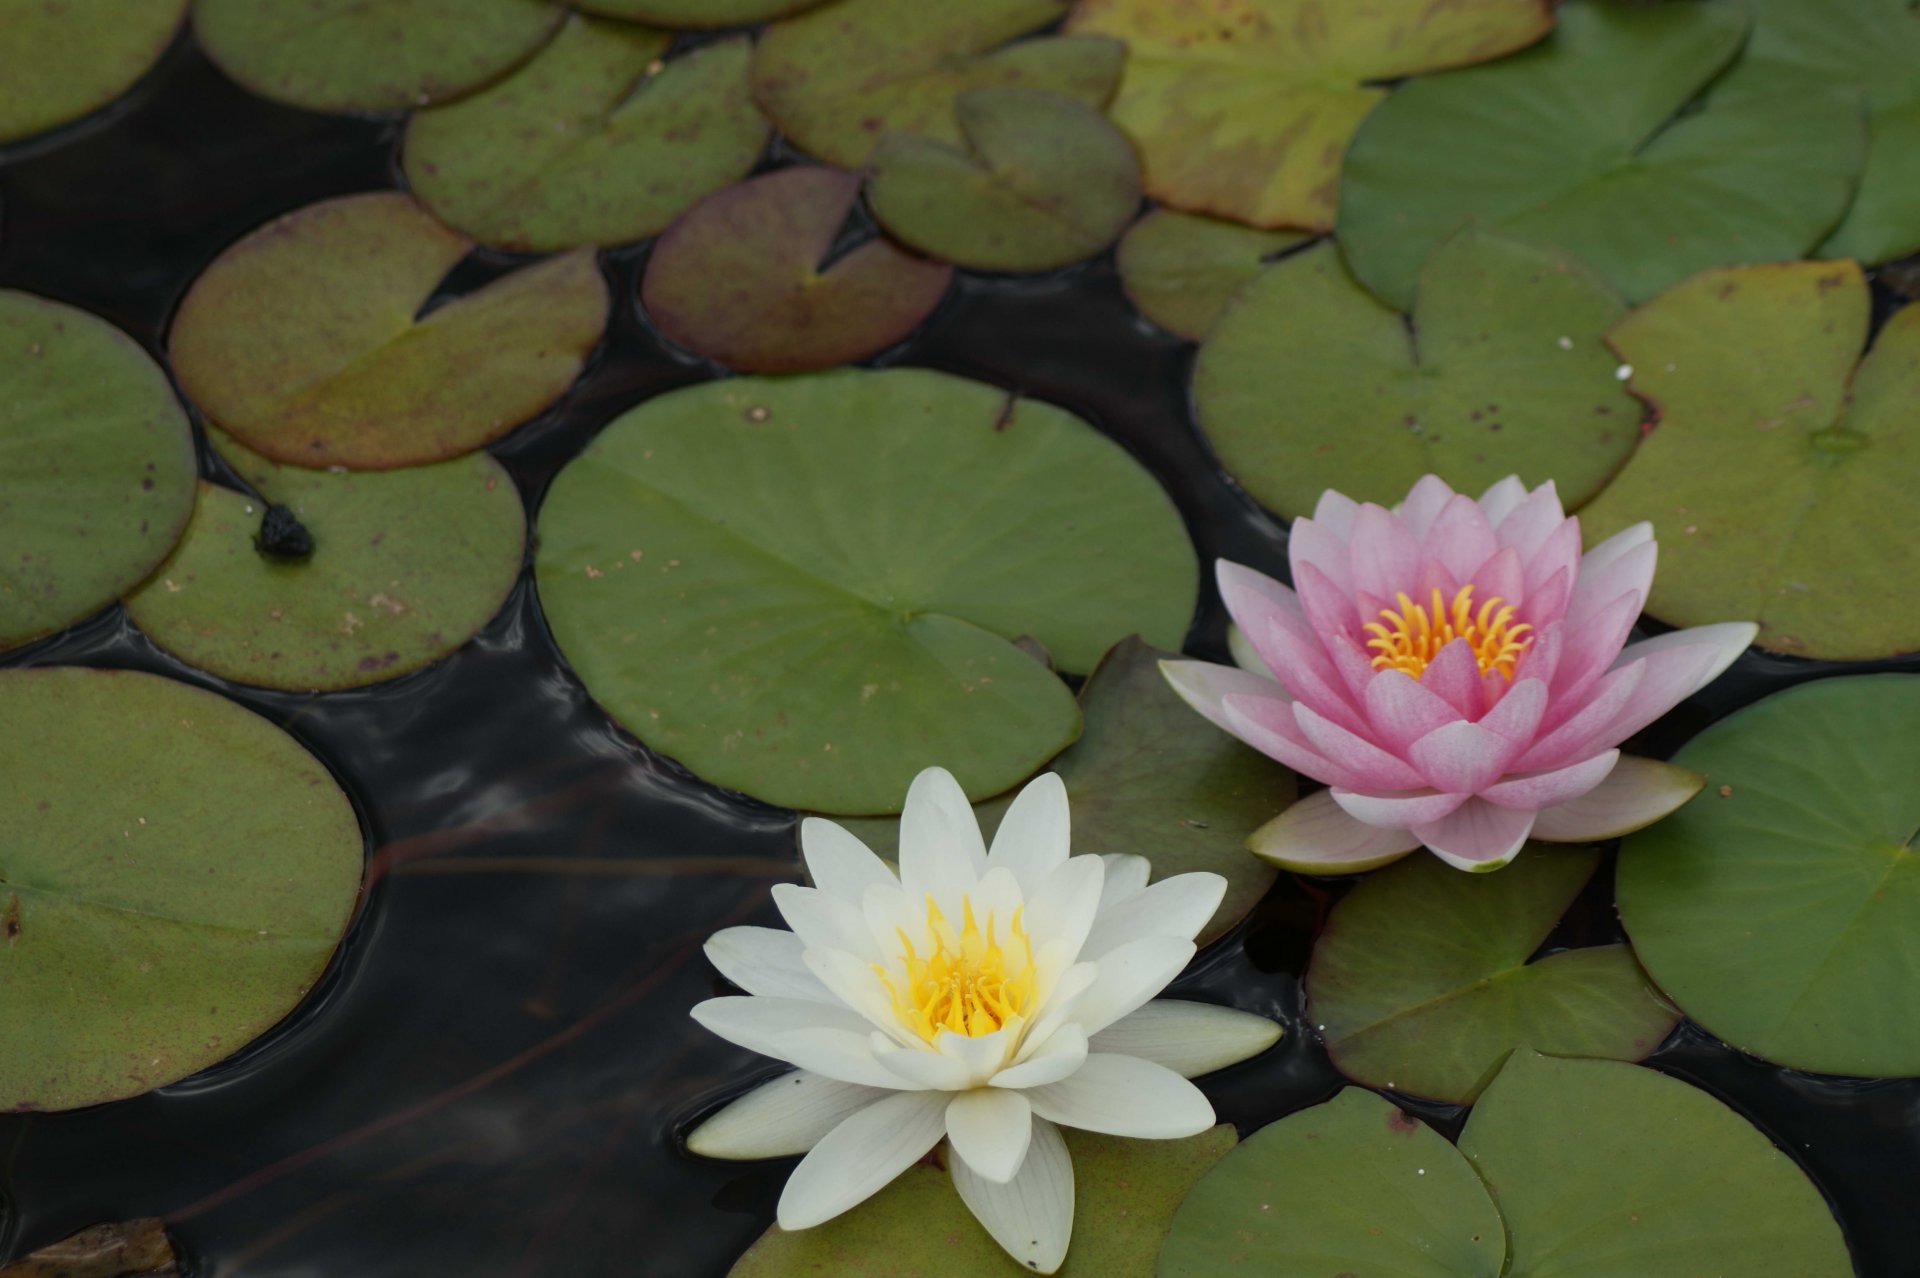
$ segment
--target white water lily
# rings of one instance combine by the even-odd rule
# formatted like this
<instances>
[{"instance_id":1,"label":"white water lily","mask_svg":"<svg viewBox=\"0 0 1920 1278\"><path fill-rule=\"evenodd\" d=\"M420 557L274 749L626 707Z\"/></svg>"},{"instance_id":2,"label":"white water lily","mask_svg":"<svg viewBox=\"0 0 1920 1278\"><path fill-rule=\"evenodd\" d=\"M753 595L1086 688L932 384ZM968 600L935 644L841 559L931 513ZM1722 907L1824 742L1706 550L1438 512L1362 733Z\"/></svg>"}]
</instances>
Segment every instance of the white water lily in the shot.
<instances>
[{"instance_id":1,"label":"white water lily","mask_svg":"<svg viewBox=\"0 0 1920 1278\"><path fill-rule=\"evenodd\" d=\"M803 1230L865 1201L946 1139L948 1168L962 1200L1001 1246L1032 1272L1053 1273L1065 1259L1073 1220L1073 1174L1059 1125L1147 1140L1192 1136L1214 1125L1214 1110L1188 1077L1251 1057L1279 1038L1279 1026L1246 1012L1174 1000L1149 1002L1185 967L1226 886L1218 874L1188 872L1148 886L1149 865L1136 856L1069 855L1069 801L1057 775L1042 775L1016 796L987 851L967 799L949 772L933 767L913 781L901 820L899 874L850 833L829 821L809 817L801 826L802 851L814 886L776 885L775 902L792 931L742 926L715 934L706 949L716 968L749 995L704 1001L691 1014L721 1038L796 1066L711 1117L689 1139L693 1152L717 1158L764 1158L810 1151L788 1181L777 1211L782 1228Z\"/></svg>"}]
</instances>

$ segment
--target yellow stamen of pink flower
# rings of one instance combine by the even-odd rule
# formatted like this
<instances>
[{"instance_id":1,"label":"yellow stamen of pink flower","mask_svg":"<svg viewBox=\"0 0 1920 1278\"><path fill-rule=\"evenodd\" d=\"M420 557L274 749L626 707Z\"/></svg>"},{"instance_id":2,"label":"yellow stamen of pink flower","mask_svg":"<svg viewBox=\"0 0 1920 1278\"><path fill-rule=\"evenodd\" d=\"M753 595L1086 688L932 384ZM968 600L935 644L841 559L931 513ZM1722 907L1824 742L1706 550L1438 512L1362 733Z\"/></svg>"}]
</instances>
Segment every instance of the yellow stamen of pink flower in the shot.
<instances>
[{"instance_id":1,"label":"yellow stamen of pink flower","mask_svg":"<svg viewBox=\"0 0 1920 1278\"><path fill-rule=\"evenodd\" d=\"M1415 603L1403 592L1397 594L1398 610L1382 609L1379 621L1368 623L1362 628L1375 636L1365 644L1375 654L1370 661L1375 670L1398 669L1418 680L1445 645L1457 639L1466 639L1483 674L1494 669L1511 682L1518 661L1532 642L1530 624L1514 622L1515 608L1496 595L1473 610L1473 584L1461 587L1448 604L1436 586L1428 606Z\"/></svg>"}]
</instances>

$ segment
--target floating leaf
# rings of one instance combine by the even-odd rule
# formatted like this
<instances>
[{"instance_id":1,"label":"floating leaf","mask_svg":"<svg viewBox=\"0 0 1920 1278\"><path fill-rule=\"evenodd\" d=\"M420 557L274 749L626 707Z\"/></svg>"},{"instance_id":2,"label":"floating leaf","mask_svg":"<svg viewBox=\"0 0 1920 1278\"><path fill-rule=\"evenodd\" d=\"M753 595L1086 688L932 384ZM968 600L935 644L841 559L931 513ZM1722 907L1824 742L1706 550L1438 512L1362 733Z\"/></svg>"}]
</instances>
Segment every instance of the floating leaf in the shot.
<instances>
[{"instance_id":1,"label":"floating leaf","mask_svg":"<svg viewBox=\"0 0 1920 1278\"><path fill-rule=\"evenodd\" d=\"M1209 3L1169 5L1163 0L1079 0L1067 30L1119 37L1129 46L1126 67L1111 113L1140 150L1149 194L1171 206L1264 226L1331 227L1342 154L1356 127L1385 93L1379 82L1498 56L1539 39L1553 24L1552 8L1542 0L1387 0L1383 3L1301 5L1295 0L1213 0Z\"/></svg>"},{"instance_id":2,"label":"floating leaf","mask_svg":"<svg viewBox=\"0 0 1920 1278\"><path fill-rule=\"evenodd\" d=\"M1620 474L1582 515L1590 543L1640 520L1652 520L1660 538L1660 567L1647 606L1651 614L1679 626L1746 618L1760 622L1759 646L1794 655L1838 659L1873 658L1920 648L1920 610L1913 607L1913 583L1920 574L1920 539L1896 531L1920 481L1920 308L1901 309L1882 329L1871 354L1854 367L1868 332L1870 296L1857 265L1849 262L1787 264L1716 271L1690 279L1627 318L1610 338L1633 372L1632 386L1657 406L1661 421Z\"/></svg>"},{"instance_id":3,"label":"floating leaf","mask_svg":"<svg viewBox=\"0 0 1920 1278\"><path fill-rule=\"evenodd\" d=\"M41 0L0 0L0 143L26 137L85 116L121 96L157 62L178 31L189 0L68 0L54 5Z\"/></svg>"},{"instance_id":4,"label":"floating leaf","mask_svg":"<svg viewBox=\"0 0 1920 1278\"><path fill-rule=\"evenodd\" d=\"M609 297L592 252L583 250L534 264L415 318L444 276L473 246L399 193L372 193L329 200L283 216L230 246L197 279L180 305L169 339L174 370L188 396L245 445L277 461L316 467L332 465L377 469L443 459L479 447L541 411L568 388L604 329Z\"/></svg>"},{"instance_id":5,"label":"floating leaf","mask_svg":"<svg viewBox=\"0 0 1920 1278\"><path fill-rule=\"evenodd\" d=\"M607 17L673 28L731 27L761 22L788 16L818 5L822 0L575 0L574 8Z\"/></svg>"},{"instance_id":6,"label":"floating leaf","mask_svg":"<svg viewBox=\"0 0 1920 1278\"><path fill-rule=\"evenodd\" d=\"M973 1218L942 1169L921 1164L911 1168L873 1198L823 1225L794 1233L771 1227L730 1271L729 1278L781 1278L830 1274L837 1278L987 1278L1032 1272L1005 1254ZM1188 1189L1235 1146L1234 1128L1225 1124L1181 1140L1143 1141L1065 1129L1075 1180L1074 1228L1060 1278L1154 1278L1154 1262L1175 1210Z\"/></svg>"},{"instance_id":7,"label":"floating leaf","mask_svg":"<svg viewBox=\"0 0 1920 1278\"><path fill-rule=\"evenodd\" d=\"M905 338L937 305L951 281L951 268L908 254L884 239L873 238L822 266L859 194L860 176L812 166L778 171L717 192L692 208L661 237L649 256L640 296L649 316L667 337L684 347L746 372L807 371L857 361Z\"/></svg>"},{"instance_id":8,"label":"floating leaf","mask_svg":"<svg viewBox=\"0 0 1920 1278\"><path fill-rule=\"evenodd\" d=\"M1271 260L1305 242L1307 234L1260 230L1160 207L1134 225L1119 244L1116 259L1124 289L1132 302L1152 321L1175 334L1202 341L1232 296Z\"/></svg>"},{"instance_id":9,"label":"floating leaf","mask_svg":"<svg viewBox=\"0 0 1920 1278\"><path fill-rule=\"evenodd\" d=\"M1286 517L1308 513L1326 488L1390 505L1423 474L1436 473L1462 491L1477 492L1512 473L1532 485L1553 478L1567 506L1576 508L1604 484L1637 442L1641 407L1616 380L1617 362L1600 339L1625 308L1605 284L1559 253L1471 230L1448 242L1427 266L1410 323L1355 284L1333 243L1312 247L1270 267L1244 288L1214 326L1196 361L1193 393L1200 423L1227 470L1260 502Z\"/></svg>"},{"instance_id":10,"label":"floating leaf","mask_svg":"<svg viewBox=\"0 0 1920 1278\"><path fill-rule=\"evenodd\" d=\"M1244 850L1247 833L1293 800L1295 789L1291 773L1198 718L1172 691L1159 672L1160 659L1176 657L1129 636L1105 656L1084 685L1080 698L1084 727L1081 737L1047 767L1061 776L1071 800L1073 841L1076 852L1141 854L1152 863L1154 880L1189 871L1211 871L1227 878L1228 890L1212 921L1198 934L1201 945L1220 937L1260 902L1278 872ZM897 854L898 820L886 818L842 823L889 859ZM975 806L984 833L991 839L1014 796L1005 794Z\"/></svg>"},{"instance_id":11,"label":"floating leaf","mask_svg":"<svg viewBox=\"0 0 1920 1278\"><path fill-rule=\"evenodd\" d=\"M1140 202L1139 169L1128 141L1096 109L1043 90L1006 87L971 90L955 99L954 111L966 148L906 133L887 136L874 153L867 197L876 219L903 241L934 256L971 268L1006 271L1048 270L1088 257L1110 245L1133 219Z\"/></svg>"},{"instance_id":12,"label":"floating leaf","mask_svg":"<svg viewBox=\"0 0 1920 1278\"><path fill-rule=\"evenodd\" d=\"M203 49L229 75L255 93L312 110L342 112L406 109L457 96L491 81L539 48L566 17L566 9L545 0L377 0L194 0L194 28Z\"/></svg>"},{"instance_id":13,"label":"floating leaf","mask_svg":"<svg viewBox=\"0 0 1920 1278\"><path fill-rule=\"evenodd\" d=\"M132 619L157 643L191 665L240 683L302 691L333 690L382 682L420 668L461 646L495 614L519 577L525 551L525 519L518 491L503 468L483 452L428 466L373 473L331 472L276 466L210 431L216 445L259 497L202 482L193 519L173 554L127 602ZM286 508L312 538L312 553L301 560L277 558L259 548L265 500Z\"/></svg>"},{"instance_id":14,"label":"floating leaf","mask_svg":"<svg viewBox=\"0 0 1920 1278\"><path fill-rule=\"evenodd\" d=\"M142 673L70 668L0 670L0 923L0 987L5 989L6 1052L0 1054L0 1109L70 1109L131 1096L182 1078L238 1050L282 1019L321 976L358 896L364 844L355 813L325 767L274 725L217 695Z\"/></svg>"},{"instance_id":15,"label":"floating leaf","mask_svg":"<svg viewBox=\"0 0 1920 1278\"><path fill-rule=\"evenodd\" d=\"M744 36L707 44L664 62L667 32L575 17L539 55L497 85L457 102L417 113L408 124L402 160L411 190L438 218L483 242L517 250L539 251L630 241L656 233L701 197L745 176L766 145L768 130L748 91L746 73L751 44Z\"/></svg>"},{"instance_id":16,"label":"floating leaf","mask_svg":"<svg viewBox=\"0 0 1920 1278\"><path fill-rule=\"evenodd\" d=\"M1650 987L1628 946L1618 944L1560 951L1528 962L1600 864L1596 851L1535 844L1501 875L1463 875L1432 856L1415 856L1364 880L1336 906L1316 943L1306 982L1311 1017L1338 1069L1359 1083L1470 1105L1517 1045L1564 1055L1638 1061L1657 1048L1679 1018Z\"/></svg>"},{"instance_id":17,"label":"floating leaf","mask_svg":"<svg viewBox=\"0 0 1920 1278\"><path fill-rule=\"evenodd\" d=\"M191 428L165 374L131 337L85 311L23 293L0 291L0 501L0 650L60 629L108 604L147 575L174 545L192 509L195 457Z\"/></svg>"},{"instance_id":18,"label":"floating leaf","mask_svg":"<svg viewBox=\"0 0 1920 1278\"><path fill-rule=\"evenodd\" d=\"M843 168L863 168L884 133L909 133L960 147L963 140L954 117L954 100L967 90L995 86L1021 86L1048 90L1098 109L1112 95L1126 50L1119 42L1101 38L1051 37L1007 45L1007 41L1057 19L1067 8L1067 0L944 0L936 6L921 0L839 0L770 27L760 38L751 69L754 95L782 133L800 149Z\"/></svg>"},{"instance_id":19,"label":"floating leaf","mask_svg":"<svg viewBox=\"0 0 1920 1278\"><path fill-rule=\"evenodd\" d=\"M1079 712L1059 679L1010 641L1034 635L1070 670L1086 670L1115 639L1136 631L1167 647L1183 637L1198 584L1194 554L1165 491L1121 450L1065 411L981 384L925 370L839 371L782 379L731 379L661 395L620 418L556 479L539 519L538 581L553 633L590 692L643 741L714 782L784 806L840 813L897 812L913 775L933 763L951 768L972 796L994 795L1026 777L1079 734Z\"/></svg>"},{"instance_id":20,"label":"floating leaf","mask_svg":"<svg viewBox=\"0 0 1920 1278\"><path fill-rule=\"evenodd\" d=\"M1703 110L1676 115L1739 50L1749 24L1744 8L1721 2L1640 5L1574 0L1559 7L1556 32L1533 50L1496 64L1416 80L1395 92L1361 127L1346 158L1338 232L1354 272L1372 291L1399 307L1410 303L1421 266L1437 247L1470 222L1563 247L1637 301L1705 267L1798 257L1820 242L1845 211L1862 169L1865 137L1858 95L1784 87L1708 101Z\"/></svg>"},{"instance_id":21,"label":"floating leaf","mask_svg":"<svg viewBox=\"0 0 1920 1278\"><path fill-rule=\"evenodd\" d=\"M1920 1075L1920 806L1920 676L1878 675L1819 681L1776 694L1717 723L1685 746L1676 760L1708 775L1706 793L1665 821L1626 840L1619 868L1618 897L1624 922L1649 973L1687 1013L1724 1041L1788 1067L1847 1075Z\"/></svg>"}]
</instances>

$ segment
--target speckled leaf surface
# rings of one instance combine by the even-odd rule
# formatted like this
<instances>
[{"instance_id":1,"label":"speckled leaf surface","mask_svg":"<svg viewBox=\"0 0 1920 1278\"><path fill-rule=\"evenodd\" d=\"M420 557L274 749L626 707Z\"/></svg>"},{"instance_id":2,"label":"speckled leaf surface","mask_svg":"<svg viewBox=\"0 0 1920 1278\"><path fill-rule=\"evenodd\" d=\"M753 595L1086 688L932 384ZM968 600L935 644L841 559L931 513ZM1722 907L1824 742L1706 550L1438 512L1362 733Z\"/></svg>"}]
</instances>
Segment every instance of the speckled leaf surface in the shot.
<instances>
[{"instance_id":1,"label":"speckled leaf surface","mask_svg":"<svg viewBox=\"0 0 1920 1278\"><path fill-rule=\"evenodd\" d=\"M1148 319L1171 332L1195 341L1203 340L1233 295L1269 262L1305 242L1307 235L1295 232L1261 230L1211 218L1159 207L1131 227L1118 246L1116 260L1123 286L1130 300Z\"/></svg>"},{"instance_id":2,"label":"speckled leaf surface","mask_svg":"<svg viewBox=\"0 0 1920 1278\"><path fill-rule=\"evenodd\" d=\"M52 5L43 0L0 0L0 135L0 143L30 136L82 117L120 97L158 61L182 23L189 0L68 0Z\"/></svg>"}]
</instances>

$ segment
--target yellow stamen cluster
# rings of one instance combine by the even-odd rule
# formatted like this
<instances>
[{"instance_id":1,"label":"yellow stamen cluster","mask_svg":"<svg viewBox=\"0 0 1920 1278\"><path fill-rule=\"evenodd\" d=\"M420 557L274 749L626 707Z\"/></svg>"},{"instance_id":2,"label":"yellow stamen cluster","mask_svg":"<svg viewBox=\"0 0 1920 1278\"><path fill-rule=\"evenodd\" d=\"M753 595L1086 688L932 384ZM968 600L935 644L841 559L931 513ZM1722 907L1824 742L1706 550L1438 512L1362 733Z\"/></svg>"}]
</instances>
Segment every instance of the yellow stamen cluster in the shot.
<instances>
[{"instance_id":1,"label":"yellow stamen cluster","mask_svg":"<svg viewBox=\"0 0 1920 1278\"><path fill-rule=\"evenodd\" d=\"M1365 643L1375 654L1370 661L1375 670L1399 669L1417 680L1445 645L1459 638L1468 641L1482 673L1496 669L1510 682L1518 661L1532 641L1530 624L1514 622L1515 609L1496 596L1485 601L1476 612L1472 604L1473 584L1460 587L1449 605L1438 588L1432 590L1430 607L1414 603L1404 592L1396 594L1399 610L1382 609L1379 621L1367 623L1363 629L1376 636Z\"/></svg>"},{"instance_id":2,"label":"yellow stamen cluster","mask_svg":"<svg viewBox=\"0 0 1920 1278\"><path fill-rule=\"evenodd\" d=\"M995 920L989 912L984 929L976 921L970 899L963 898L963 927L956 932L929 895L927 921L933 940L931 953L922 957L903 930L898 934L903 947L904 979L897 983L883 966L873 965L891 995L897 1017L924 1040L931 1043L942 1030L976 1038L997 1031L1012 1017L1028 1013L1033 1002L1033 958L1030 940L1022 925L1020 908L1015 910L1003 941L995 935Z\"/></svg>"}]
</instances>

